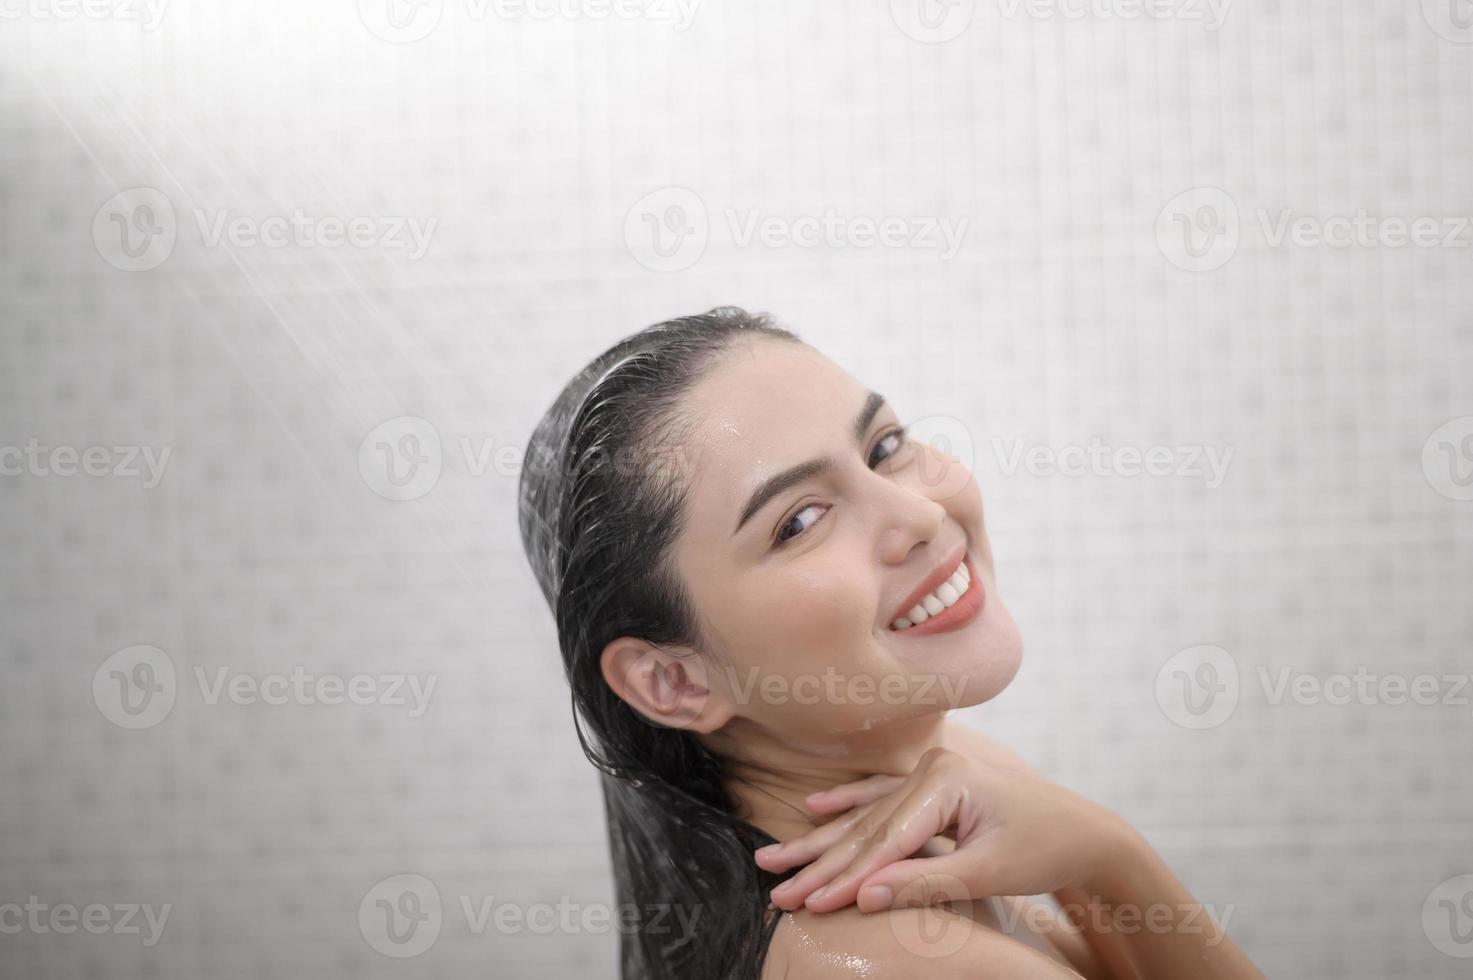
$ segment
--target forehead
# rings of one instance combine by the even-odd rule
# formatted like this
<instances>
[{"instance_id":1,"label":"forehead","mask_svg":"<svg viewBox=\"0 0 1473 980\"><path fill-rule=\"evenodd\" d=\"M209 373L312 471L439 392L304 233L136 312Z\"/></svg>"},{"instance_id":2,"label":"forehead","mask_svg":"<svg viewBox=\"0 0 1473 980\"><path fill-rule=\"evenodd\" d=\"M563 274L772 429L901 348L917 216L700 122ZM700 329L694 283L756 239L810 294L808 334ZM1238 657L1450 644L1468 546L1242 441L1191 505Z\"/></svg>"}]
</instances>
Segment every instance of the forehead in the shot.
<instances>
[{"instance_id":1,"label":"forehead","mask_svg":"<svg viewBox=\"0 0 1473 980\"><path fill-rule=\"evenodd\" d=\"M841 452L852 441L851 427L869 389L824 355L806 345L764 339L741 342L723 354L711 372L690 391L687 403L692 425L686 432L688 458L693 460L688 502L691 527L727 538L751 490L766 476L821 454Z\"/></svg>"}]
</instances>

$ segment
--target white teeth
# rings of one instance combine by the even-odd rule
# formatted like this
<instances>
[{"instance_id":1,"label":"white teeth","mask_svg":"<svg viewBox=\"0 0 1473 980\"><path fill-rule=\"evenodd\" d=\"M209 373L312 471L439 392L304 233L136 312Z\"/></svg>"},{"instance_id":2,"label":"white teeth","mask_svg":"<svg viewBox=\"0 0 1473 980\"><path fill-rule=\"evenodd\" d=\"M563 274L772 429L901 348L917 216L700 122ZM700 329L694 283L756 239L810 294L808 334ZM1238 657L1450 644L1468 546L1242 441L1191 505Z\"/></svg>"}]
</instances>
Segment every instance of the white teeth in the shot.
<instances>
[{"instance_id":1,"label":"white teeth","mask_svg":"<svg viewBox=\"0 0 1473 980\"><path fill-rule=\"evenodd\" d=\"M954 604L967 592L970 582L970 574L964 561L949 578L909 610L906 615L898 618L890 624L891 629L899 631L924 622L928 619Z\"/></svg>"}]
</instances>

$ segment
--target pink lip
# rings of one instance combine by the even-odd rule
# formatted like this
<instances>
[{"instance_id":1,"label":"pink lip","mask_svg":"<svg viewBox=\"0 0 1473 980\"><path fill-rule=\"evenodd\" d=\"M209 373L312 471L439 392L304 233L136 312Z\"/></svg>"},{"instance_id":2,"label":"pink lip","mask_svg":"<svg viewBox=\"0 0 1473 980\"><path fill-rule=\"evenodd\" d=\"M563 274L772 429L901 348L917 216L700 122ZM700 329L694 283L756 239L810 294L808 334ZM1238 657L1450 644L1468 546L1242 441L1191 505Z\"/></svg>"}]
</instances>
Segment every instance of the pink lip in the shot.
<instances>
[{"instance_id":1,"label":"pink lip","mask_svg":"<svg viewBox=\"0 0 1473 980\"><path fill-rule=\"evenodd\" d=\"M886 627L896 619L907 616L909 610L918 604L924 597L949 578L959 563L965 559L967 542L963 539L954 550L927 575L891 616L886 622ZM969 568L975 581L975 569Z\"/></svg>"},{"instance_id":2,"label":"pink lip","mask_svg":"<svg viewBox=\"0 0 1473 980\"><path fill-rule=\"evenodd\" d=\"M985 606L986 594L981 580L970 560L970 554L963 559L971 575L966 592L951 606L946 608L940 613L929 617L922 623L895 632L905 636L924 636L962 628L968 625L978 618Z\"/></svg>"}]
</instances>

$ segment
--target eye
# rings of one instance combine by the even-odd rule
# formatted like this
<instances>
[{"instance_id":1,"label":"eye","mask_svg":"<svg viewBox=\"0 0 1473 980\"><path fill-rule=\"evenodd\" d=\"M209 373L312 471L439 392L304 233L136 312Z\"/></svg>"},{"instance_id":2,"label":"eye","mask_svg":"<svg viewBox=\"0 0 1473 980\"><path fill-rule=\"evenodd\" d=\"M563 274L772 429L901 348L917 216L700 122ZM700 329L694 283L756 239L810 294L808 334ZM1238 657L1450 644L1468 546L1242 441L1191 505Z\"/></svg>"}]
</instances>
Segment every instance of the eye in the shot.
<instances>
[{"instance_id":1,"label":"eye","mask_svg":"<svg viewBox=\"0 0 1473 980\"><path fill-rule=\"evenodd\" d=\"M869 465L872 470L881 463L897 454L905 444L906 427L900 426L887 432L876 444L869 458ZM809 527L821 520L821 515L803 524L790 534L785 533L791 528L800 523L798 519L815 508L822 508L825 513L828 505L808 504L799 509L780 525L773 545L778 548L791 539L800 535ZM889 446L888 450L877 460L876 455L882 448Z\"/></svg>"},{"instance_id":2,"label":"eye","mask_svg":"<svg viewBox=\"0 0 1473 980\"><path fill-rule=\"evenodd\" d=\"M892 447L880 461L874 461L874 452L871 452L870 465L872 469L881 462L896 455L905 444L906 426L899 426L887 432L874 449L878 451L881 447L888 445Z\"/></svg>"},{"instance_id":3,"label":"eye","mask_svg":"<svg viewBox=\"0 0 1473 980\"><path fill-rule=\"evenodd\" d=\"M778 531L778 535L775 544L780 546L792 538L797 536L818 520L817 518L802 526L793 534L783 533L797 524L800 516L823 505L811 504L803 507L782 524Z\"/></svg>"}]
</instances>

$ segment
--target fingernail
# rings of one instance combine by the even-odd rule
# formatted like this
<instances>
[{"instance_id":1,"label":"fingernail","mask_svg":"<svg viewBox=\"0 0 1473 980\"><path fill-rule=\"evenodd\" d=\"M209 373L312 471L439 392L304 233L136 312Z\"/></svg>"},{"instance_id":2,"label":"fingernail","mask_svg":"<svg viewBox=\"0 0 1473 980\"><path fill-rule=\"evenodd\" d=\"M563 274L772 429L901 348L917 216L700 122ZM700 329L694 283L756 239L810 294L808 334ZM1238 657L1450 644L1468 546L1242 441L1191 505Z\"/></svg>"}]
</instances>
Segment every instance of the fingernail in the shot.
<instances>
[{"instance_id":1,"label":"fingernail","mask_svg":"<svg viewBox=\"0 0 1473 980\"><path fill-rule=\"evenodd\" d=\"M781 843L774 843L759 848L754 852L758 855L770 854L775 853L782 847Z\"/></svg>"},{"instance_id":2,"label":"fingernail","mask_svg":"<svg viewBox=\"0 0 1473 980\"><path fill-rule=\"evenodd\" d=\"M861 890L859 898L862 903L872 908L886 908L890 906L893 896L891 888L881 885L871 885Z\"/></svg>"},{"instance_id":3,"label":"fingernail","mask_svg":"<svg viewBox=\"0 0 1473 980\"><path fill-rule=\"evenodd\" d=\"M821 901L831 894L833 890L831 886L824 886L808 896L806 902Z\"/></svg>"}]
</instances>

